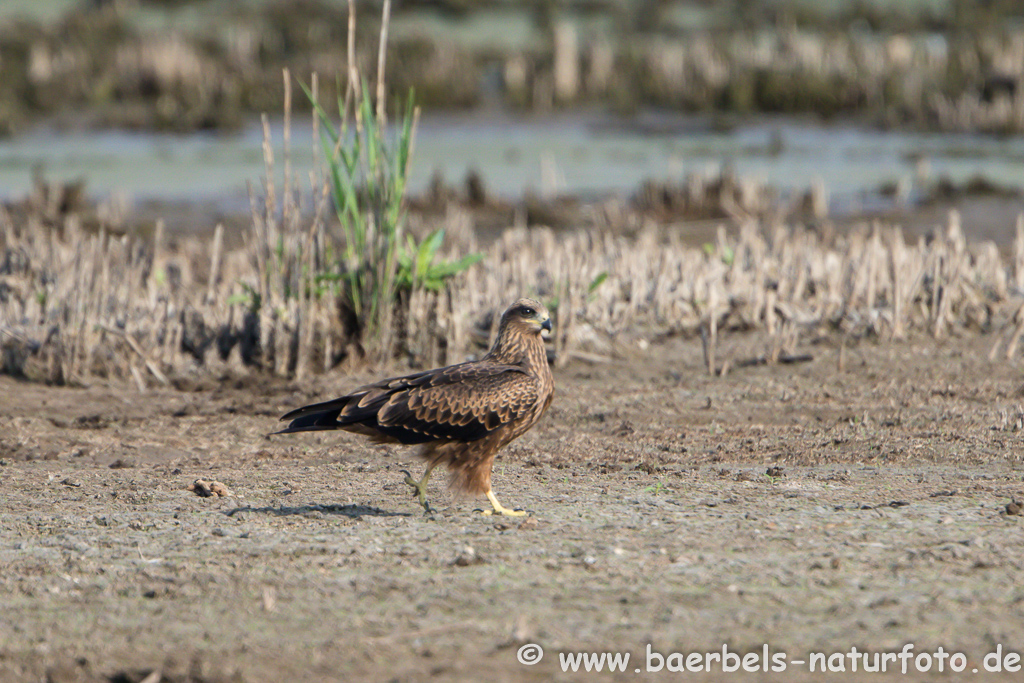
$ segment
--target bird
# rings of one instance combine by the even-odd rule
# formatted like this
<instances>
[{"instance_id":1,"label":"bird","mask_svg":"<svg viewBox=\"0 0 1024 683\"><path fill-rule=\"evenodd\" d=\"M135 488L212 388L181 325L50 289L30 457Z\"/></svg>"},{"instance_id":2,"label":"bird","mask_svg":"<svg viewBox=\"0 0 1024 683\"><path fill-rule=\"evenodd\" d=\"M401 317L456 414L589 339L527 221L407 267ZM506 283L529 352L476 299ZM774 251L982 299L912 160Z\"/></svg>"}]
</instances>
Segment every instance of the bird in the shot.
<instances>
[{"instance_id":1,"label":"bird","mask_svg":"<svg viewBox=\"0 0 1024 683\"><path fill-rule=\"evenodd\" d=\"M485 495L493 507L483 514L522 516L527 512L502 506L491 487L492 466L499 450L534 426L550 406L554 395L554 382L541 331L552 331L552 320L543 303L523 297L507 308L501 317L496 339L488 353L480 359L398 377L389 378L359 388L339 398L298 408L282 416L281 420L290 422L279 434L338 429L368 436L375 442L419 445L418 455L427 462L423 476L417 481L404 469L405 479L427 514L432 511L427 498L427 484L434 469L444 464L450 473L449 488L458 495Z\"/></svg>"}]
</instances>

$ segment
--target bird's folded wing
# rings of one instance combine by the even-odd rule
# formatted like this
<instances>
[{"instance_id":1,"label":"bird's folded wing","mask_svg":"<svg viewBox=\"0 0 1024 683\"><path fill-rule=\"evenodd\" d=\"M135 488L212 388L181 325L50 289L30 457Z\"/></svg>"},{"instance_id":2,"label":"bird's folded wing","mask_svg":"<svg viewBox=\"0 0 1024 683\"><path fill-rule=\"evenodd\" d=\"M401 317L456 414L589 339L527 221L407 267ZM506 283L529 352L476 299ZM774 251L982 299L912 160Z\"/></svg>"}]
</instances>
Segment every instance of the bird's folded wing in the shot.
<instances>
[{"instance_id":1,"label":"bird's folded wing","mask_svg":"<svg viewBox=\"0 0 1024 683\"><path fill-rule=\"evenodd\" d=\"M411 381L395 380L386 390L387 399L377 412L377 422L381 431L406 430L435 439L456 439L466 441L479 439L525 415L538 401L538 389L535 379L516 366L474 363L454 366L418 376ZM372 392L358 403L374 403Z\"/></svg>"},{"instance_id":2,"label":"bird's folded wing","mask_svg":"<svg viewBox=\"0 0 1024 683\"><path fill-rule=\"evenodd\" d=\"M362 387L343 397L297 409L281 417L292 422L282 433L327 429L345 429L371 435L376 434L408 444L419 443L440 439L477 440L526 414L539 398L535 379L518 366L484 362L471 362L386 380Z\"/></svg>"}]
</instances>

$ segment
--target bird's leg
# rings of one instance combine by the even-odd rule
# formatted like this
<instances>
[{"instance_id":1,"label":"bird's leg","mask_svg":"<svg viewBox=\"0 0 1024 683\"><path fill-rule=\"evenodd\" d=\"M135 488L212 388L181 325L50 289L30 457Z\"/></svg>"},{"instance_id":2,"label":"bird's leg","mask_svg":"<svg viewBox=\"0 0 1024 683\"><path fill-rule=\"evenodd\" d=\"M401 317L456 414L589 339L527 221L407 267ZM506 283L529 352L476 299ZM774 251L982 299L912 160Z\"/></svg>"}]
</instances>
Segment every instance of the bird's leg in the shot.
<instances>
[{"instance_id":1,"label":"bird's leg","mask_svg":"<svg viewBox=\"0 0 1024 683\"><path fill-rule=\"evenodd\" d=\"M427 513L432 511L426 498L427 484L435 464L428 465L421 479L417 482L407 470L401 470L405 475L404 482L414 488L413 495L418 497L419 502L424 508Z\"/></svg>"},{"instance_id":2,"label":"bird's leg","mask_svg":"<svg viewBox=\"0 0 1024 683\"><path fill-rule=\"evenodd\" d=\"M524 516L528 513L522 510L512 510L502 506L494 495L492 490L488 490L486 495L493 507L493 511L484 511L483 514L487 515Z\"/></svg>"}]
</instances>

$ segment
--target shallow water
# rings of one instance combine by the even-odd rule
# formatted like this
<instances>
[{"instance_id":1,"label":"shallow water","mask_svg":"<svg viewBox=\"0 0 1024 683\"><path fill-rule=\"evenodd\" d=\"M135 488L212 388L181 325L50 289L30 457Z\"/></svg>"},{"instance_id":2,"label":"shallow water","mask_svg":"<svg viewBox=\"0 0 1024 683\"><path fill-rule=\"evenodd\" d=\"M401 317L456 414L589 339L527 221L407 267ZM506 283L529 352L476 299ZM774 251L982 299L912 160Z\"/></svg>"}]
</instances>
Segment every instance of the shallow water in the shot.
<instances>
[{"instance_id":1,"label":"shallow water","mask_svg":"<svg viewBox=\"0 0 1024 683\"><path fill-rule=\"evenodd\" d=\"M529 191L545 195L559 194L632 193L644 179L679 180L689 173L713 173L727 163L742 177L754 178L784 190L800 191L819 181L825 185L834 210L851 212L877 201L877 190L881 184L900 180L913 190L944 175L959 183L978 174L1002 185L1024 185L1024 137L1000 139L988 136L875 131L851 125L824 126L795 120L761 121L718 132L698 119L649 114L627 124L600 116L563 115L542 119L468 115L424 116L417 131L410 183L413 193L423 190L436 169L452 184L460 183L470 168L479 170L490 193L512 198ZM48 180L85 179L89 193L97 197L116 192L135 200L234 201L245 198L247 180L259 186L264 175L260 125L254 123L238 134L201 133L182 135L129 132L61 132L44 128L17 138L0 141L0 196L10 199L25 195L31 185L32 169L39 166ZM313 166L311 127L306 118L292 127L292 165L304 180ZM283 172L282 125L272 125L278 176Z\"/></svg>"}]
</instances>

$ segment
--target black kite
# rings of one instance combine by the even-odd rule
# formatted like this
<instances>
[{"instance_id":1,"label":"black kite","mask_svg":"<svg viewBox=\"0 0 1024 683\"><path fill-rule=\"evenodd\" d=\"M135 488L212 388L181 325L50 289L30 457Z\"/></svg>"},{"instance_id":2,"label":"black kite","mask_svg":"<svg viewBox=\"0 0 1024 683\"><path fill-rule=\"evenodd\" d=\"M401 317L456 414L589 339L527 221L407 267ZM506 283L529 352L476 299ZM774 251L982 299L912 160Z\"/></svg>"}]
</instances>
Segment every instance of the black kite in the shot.
<instances>
[{"instance_id":1,"label":"black kite","mask_svg":"<svg viewBox=\"0 0 1024 683\"><path fill-rule=\"evenodd\" d=\"M346 396L293 410L280 419L292 421L281 433L340 429L366 435L381 443L421 444L418 455L427 461L427 469L418 483L406 472L406 482L414 488L421 504L429 511L425 490L432 470L443 463L451 473L450 488L461 494L486 495L493 507L493 514L521 516L526 512L504 508L494 496L491 486L492 465L498 451L532 427L551 404L554 386L541 331L551 329L551 320L544 306L532 299L521 299L508 308L502 316L494 347L481 359L382 381L359 388Z\"/></svg>"}]
</instances>

